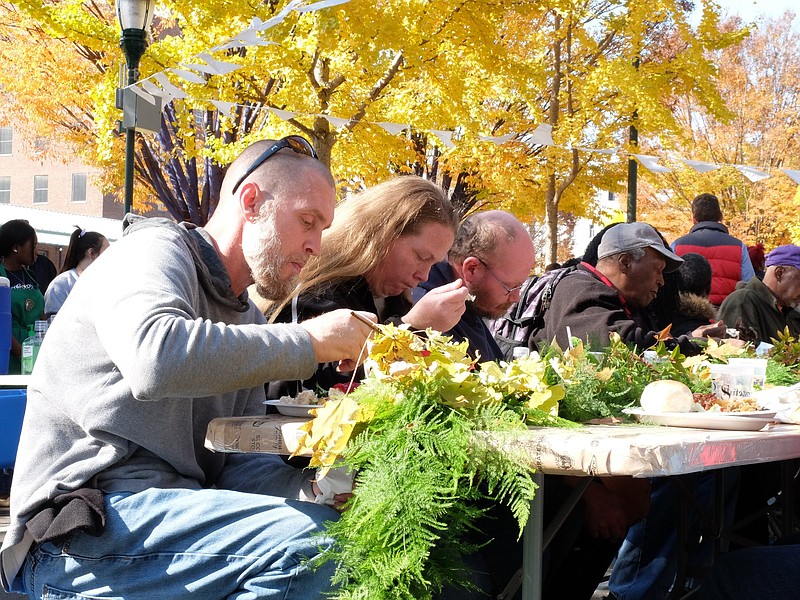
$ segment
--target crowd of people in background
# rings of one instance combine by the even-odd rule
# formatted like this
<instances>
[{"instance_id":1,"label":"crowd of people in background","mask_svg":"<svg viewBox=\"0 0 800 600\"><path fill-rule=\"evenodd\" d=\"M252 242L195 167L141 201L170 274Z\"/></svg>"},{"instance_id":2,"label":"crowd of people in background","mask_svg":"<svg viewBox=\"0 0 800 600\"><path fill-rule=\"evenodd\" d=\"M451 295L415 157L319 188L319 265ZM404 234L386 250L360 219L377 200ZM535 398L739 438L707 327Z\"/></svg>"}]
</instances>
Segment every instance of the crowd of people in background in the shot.
<instances>
[{"instance_id":1,"label":"crowd of people in background","mask_svg":"<svg viewBox=\"0 0 800 600\"><path fill-rule=\"evenodd\" d=\"M12 524L2 549L4 586L39 596L50 586L90 597L110 588L121 598L152 582L172 599L195 593L227 598L243 588L300 590L302 598L317 597L329 588L330 566L315 571L308 566L329 541L319 534L336 510L312 502L319 491L310 473L265 454L214 455L202 446L206 425L214 417L263 413L265 398L329 388L363 376L361 347L371 331L352 311L380 323L408 324L415 330L431 328L468 342L470 355L481 361L506 359L492 325L525 301L536 250L524 225L510 213L493 209L460 219L443 189L411 174L388 180L336 204L333 178L305 139L291 136L250 145L228 168L217 209L204 228L152 219L135 219L113 249L101 234L76 227L59 274L37 271L37 233L26 221L9 221L0 228L0 274L11 281L13 327L10 372L19 372L20 347L33 321L58 314L33 374L13 491ZM739 336L741 344L767 342L785 328L800 334L800 247L788 244L768 251L760 244L749 247L728 232L717 197L703 193L692 202L694 226L671 244L649 223L617 223L604 228L571 264L549 264L545 271L559 273L541 323L523 342L532 351L554 342L566 349L573 336L596 348L607 345L611 331L643 351L660 340L690 356L699 352L701 339ZM668 596L675 574L672 511L674 492L663 481L593 480L572 518L574 525L550 547L544 598L588 600L614 558L609 598L655 600ZM473 533L480 552L468 559L481 598L502 595L522 561L511 517L488 509ZM569 478L549 478L545 520L577 483ZM714 600L739 598L712 573ZM699 478L694 489L701 502L710 502L709 479ZM706 548L696 553L700 576L710 567ZM748 566L730 561L724 568L744 572ZM336 496L337 510L349 497Z\"/></svg>"},{"instance_id":2,"label":"crowd of people in background","mask_svg":"<svg viewBox=\"0 0 800 600\"><path fill-rule=\"evenodd\" d=\"M12 340L8 374L19 374L22 345L35 321L45 319L57 313L80 275L110 244L102 234L77 227L70 237L63 264L59 270L47 256L38 252L38 239L36 231L26 220L16 219L5 222L0 228L0 276L8 278L11 291Z\"/></svg>"},{"instance_id":3,"label":"crowd of people in background","mask_svg":"<svg viewBox=\"0 0 800 600\"><path fill-rule=\"evenodd\" d=\"M46 255L37 252L38 238L35 230L26 220L9 220L0 227L0 275L9 279L11 302L11 347L9 359L8 374L20 374L22 345L29 335L35 321L44 319L55 314L66 299L79 273L75 267L79 266L81 272L109 245L107 239L101 234L77 228L70 238L64 264L58 276L56 267ZM0 473L0 506L8 506L8 495L13 475L10 469ZM69 270L76 273L73 278Z\"/></svg>"}]
</instances>

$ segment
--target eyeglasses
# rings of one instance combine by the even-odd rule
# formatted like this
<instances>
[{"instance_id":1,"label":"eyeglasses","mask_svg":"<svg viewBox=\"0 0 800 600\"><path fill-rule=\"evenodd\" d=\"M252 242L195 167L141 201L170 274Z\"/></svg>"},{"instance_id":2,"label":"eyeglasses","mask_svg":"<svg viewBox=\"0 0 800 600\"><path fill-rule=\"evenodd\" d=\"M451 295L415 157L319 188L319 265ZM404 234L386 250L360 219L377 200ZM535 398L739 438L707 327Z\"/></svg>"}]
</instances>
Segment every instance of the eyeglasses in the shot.
<instances>
[{"instance_id":1,"label":"eyeglasses","mask_svg":"<svg viewBox=\"0 0 800 600\"><path fill-rule=\"evenodd\" d=\"M505 291L507 296L508 296L515 292L521 290L522 284L512 287L507 286L492 270L489 266L484 260L479 257L476 257L489 273L502 287Z\"/></svg>"},{"instance_id":2,"label":"eyeglasses","mask_svg":"<svg viewBox=\"0 0 800 600\"><path fill-rule=\"evenodd\" d=\"M309 141L302 137L297 135L289 135L275 142L256 159L252 164L241 176L236 182L232 189L231 193L235 193L238 188L249 175L250 175L272 156L283 149L288 148L297 153L317 159L318 157L313 147Z\"/></svg>"}]
</instances>

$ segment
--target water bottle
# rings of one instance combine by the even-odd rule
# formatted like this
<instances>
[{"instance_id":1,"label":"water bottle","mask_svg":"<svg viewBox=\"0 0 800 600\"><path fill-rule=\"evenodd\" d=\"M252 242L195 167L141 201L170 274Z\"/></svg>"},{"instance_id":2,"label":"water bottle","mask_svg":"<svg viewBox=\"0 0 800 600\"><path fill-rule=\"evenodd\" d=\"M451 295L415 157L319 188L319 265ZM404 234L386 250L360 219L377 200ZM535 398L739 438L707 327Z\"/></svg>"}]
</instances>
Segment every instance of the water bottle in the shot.
<instances>
[{"instance_id":1,"label":"water bottle","mask_svg":"<svg viewBox=\"0 0 800 600\"><path fill-rule=\"evenodd\" d=\"M21 372L23 375L32 373L39 351L47 329L47 321L36 320L33 327L29 327L29 337L22 343Z\"/></svg>"},{"instance_id":2,"label":"water bottle","mask_svg":"<svg viewBox=\"0 0 800 600\"><path fill-rule=\"evenodd\" d=\"M526 346L519 346L513 348L512 353L513 359L517 360L516 359L528 356L530 355L530 349Z\"/></svg>"}]
</instances>

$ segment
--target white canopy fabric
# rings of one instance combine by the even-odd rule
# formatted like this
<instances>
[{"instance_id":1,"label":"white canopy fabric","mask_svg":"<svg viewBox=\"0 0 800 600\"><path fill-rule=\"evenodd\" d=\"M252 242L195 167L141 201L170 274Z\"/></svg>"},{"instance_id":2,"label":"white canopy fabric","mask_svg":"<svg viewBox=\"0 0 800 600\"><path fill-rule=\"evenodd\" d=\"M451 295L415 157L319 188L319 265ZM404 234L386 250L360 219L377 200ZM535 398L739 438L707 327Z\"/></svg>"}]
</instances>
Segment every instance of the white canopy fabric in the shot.
<instances>
[{"instance_id":1,"label":"white canopy fabric","mask_svg":"<svg viewBox=\"0 0 800 600\"><path fill-rule=\"evenodd\" d=\"M69 238L77 225L89 231L96 231L102 234L112 243L122 236L122 220L59 212L37 208L25 207L6 204L0 204L0 224L15 219L25 219L33 226L37 233L37 237L40 244L44 244L67 247L69 243Z\"/></svg>"}]
</instances>

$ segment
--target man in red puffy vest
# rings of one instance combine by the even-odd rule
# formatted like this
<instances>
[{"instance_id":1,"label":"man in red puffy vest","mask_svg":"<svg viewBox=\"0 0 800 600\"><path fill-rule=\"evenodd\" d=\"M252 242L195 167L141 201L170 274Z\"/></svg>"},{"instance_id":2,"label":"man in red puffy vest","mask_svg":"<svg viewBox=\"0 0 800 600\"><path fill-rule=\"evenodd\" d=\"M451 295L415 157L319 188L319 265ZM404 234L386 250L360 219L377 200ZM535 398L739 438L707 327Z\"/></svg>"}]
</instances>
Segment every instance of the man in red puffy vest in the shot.
<instances>
[{"instance_id":1,"label":"man in red puffy vest","mask_svg":"<svg viewBox=\"0 0 800 600\"><path fill-rule=\"evenodd\" d=\"M748 281L755 275L746 244L728 233L727 227L721 223L722 215L718 198L712 194L705 193L696 197L692 203L693 220L694 224L689 233L672 242L672 250L680 256L689 253L698 253L707 258L712 268L712 283L710 301L717 306L734 290L738 281Z\"/></svg>"}]
</instances>

